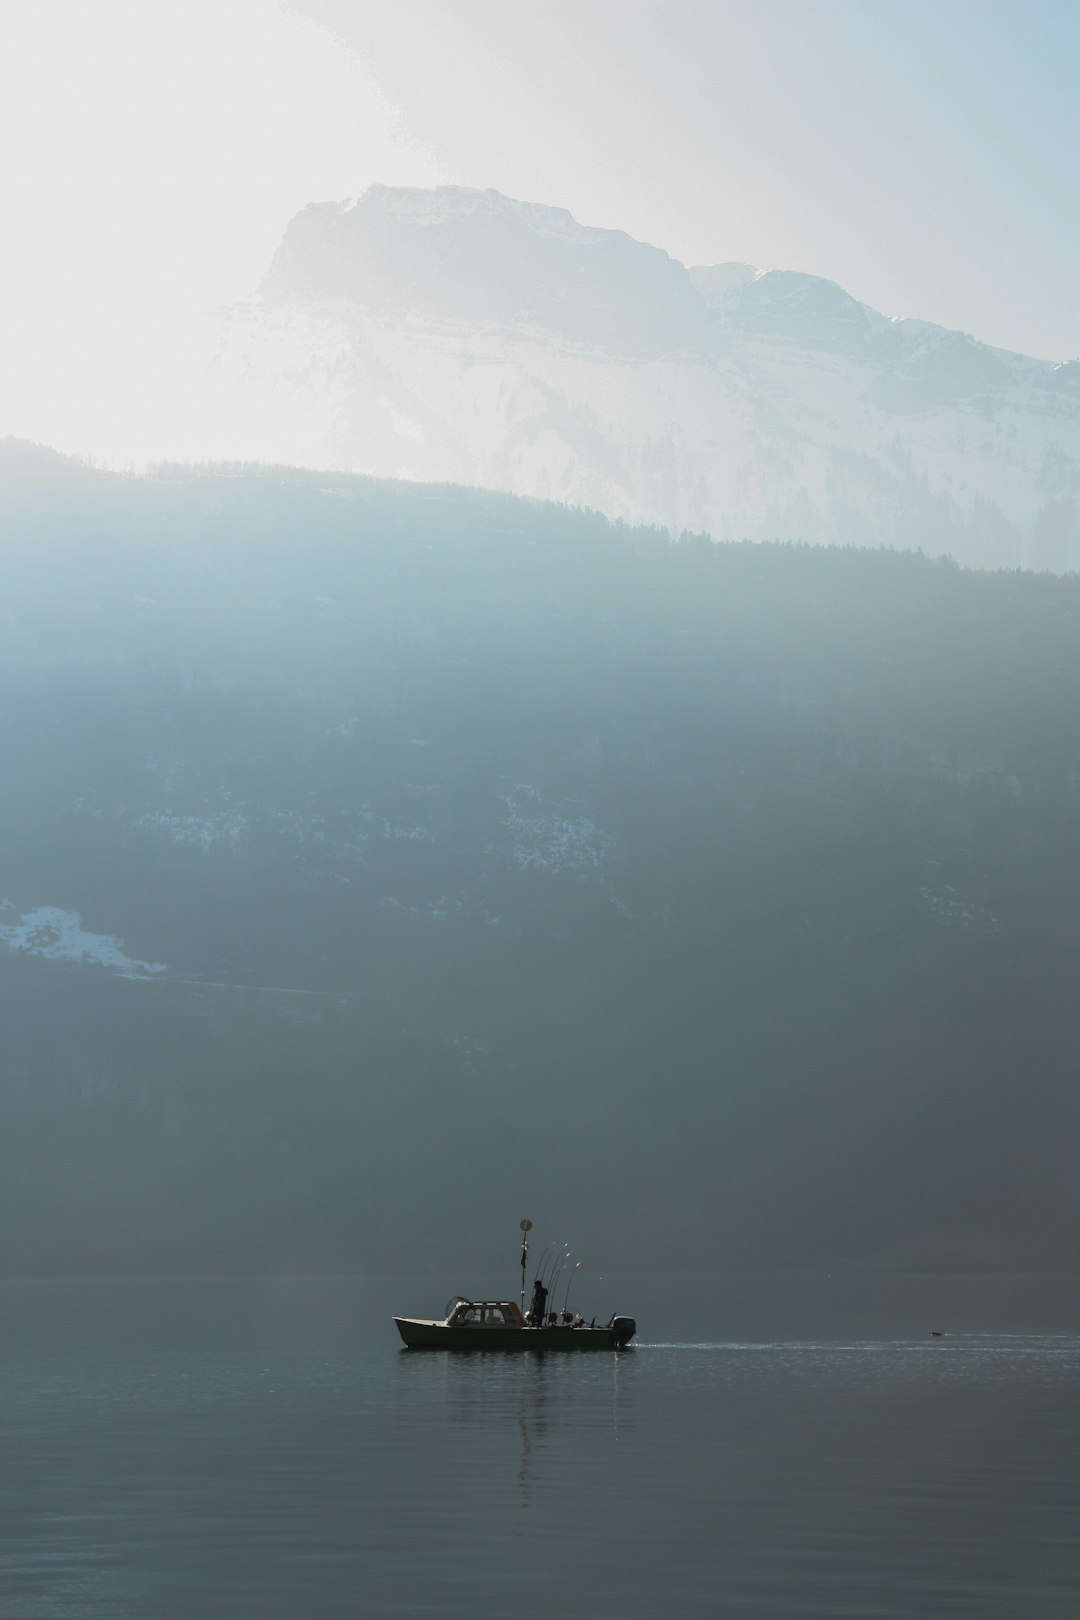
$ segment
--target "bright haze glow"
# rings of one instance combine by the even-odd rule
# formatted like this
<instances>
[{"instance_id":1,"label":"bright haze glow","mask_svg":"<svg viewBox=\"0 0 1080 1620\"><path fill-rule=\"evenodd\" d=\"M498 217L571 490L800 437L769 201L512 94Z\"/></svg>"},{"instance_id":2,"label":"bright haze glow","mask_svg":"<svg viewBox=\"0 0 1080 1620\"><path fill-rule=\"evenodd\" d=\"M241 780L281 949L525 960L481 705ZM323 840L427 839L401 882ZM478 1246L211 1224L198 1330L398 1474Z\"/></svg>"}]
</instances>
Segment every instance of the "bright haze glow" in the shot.
<instances>
[{"instance_id":1,"label":"bright haze glow","mask_svg":"<svg viewBox=\"0 0 1080 1620\"><path fill-rule=\"evenodd\" d=\"M822 274L888 315L911 314L974 332L983 341L1057 359L1080 354L1077 62L1080 57L1080 10L1053 0L1032 4L812 0L297 0L289 7L266 0L43 0L8 13L0 75L6 249L0 262L0 430L97 454L143 454L185 325L199 310L247 295L261 277L289 217L307 202L356 194L372 183L473 185L568 208L584 223L621 228L691 264L734 259Z\"/></svg>"},{"instance_id":2,"label":"bright haze glow","mask_svg":"<svg viewBox=\"0 0 1080 1620\"><path fill-rule=\"evenodd\" d=\"M130 454L141 456L140 408L157 413L156 381L173 376L173 349L199 311L249 294L268 263L289 217L314 197L350 193L389 173L407 184L430 186L445 176L434 160L415 150L392 105L345 50L312 21L258 0L94 0L46 0L7 18L5 49L0 65L0 130L7 159L4 211L8 247L0 264L0 342L5 368L0 385L0 430L105 455L115 450L115 428L130 435Z\"/></svg>"}]
</instances>

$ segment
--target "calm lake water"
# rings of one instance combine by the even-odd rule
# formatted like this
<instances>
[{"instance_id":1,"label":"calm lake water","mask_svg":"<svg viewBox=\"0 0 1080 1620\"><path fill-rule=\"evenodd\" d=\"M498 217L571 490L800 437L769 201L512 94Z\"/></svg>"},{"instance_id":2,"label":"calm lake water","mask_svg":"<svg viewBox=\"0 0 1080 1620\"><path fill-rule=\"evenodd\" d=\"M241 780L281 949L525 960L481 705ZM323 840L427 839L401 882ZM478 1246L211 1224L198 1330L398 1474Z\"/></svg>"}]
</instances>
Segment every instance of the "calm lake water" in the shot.
<instances>
[{"instance_id":1,"label":"calm lake water","mask_svg":"<svg viewBox=\"0 0 1080 1620\"><path fill-rule=\"evenodd\" d=\"M1075 1279L708 1278L608 1280L602 1304L637 1316L641 1341L626 1355L507 1356L402 1351L388 1316L440 1312L450 1288L436 1279L5 1284L0 1449L0 1615L5 1620L330 1620L563 1614L617 1620L674 1616L860 1616L1026 1620L1076 1620L1080 1613L1080 1289Z\"/></svg>"}]
</instances>

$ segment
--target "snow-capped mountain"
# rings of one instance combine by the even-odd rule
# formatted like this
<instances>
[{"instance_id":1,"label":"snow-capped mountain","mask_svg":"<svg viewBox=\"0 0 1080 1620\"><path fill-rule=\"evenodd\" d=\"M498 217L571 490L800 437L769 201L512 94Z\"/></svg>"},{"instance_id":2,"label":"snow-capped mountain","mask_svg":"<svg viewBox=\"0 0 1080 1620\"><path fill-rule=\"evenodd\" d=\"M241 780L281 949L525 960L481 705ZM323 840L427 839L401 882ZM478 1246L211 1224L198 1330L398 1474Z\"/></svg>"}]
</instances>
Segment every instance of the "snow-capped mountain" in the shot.
<instances>
[{"instance_id":1,"label":"snow-capped mountain","mask_svg":"<svg viewBox=\"0 0 1080 1620\"><path fill-rule=\"evenodd\" d=\"M987 347L967 334L874 312L832 282L795 272L726 264L691 269L620 232L582 227L567 212L455 187L421 191L373 186L357 200L310 205L294 218L256 294L208 321L214 440L236 456L418 479L480 485L597 508L612 516L731 538L777 538L920 548L982 566L1080 566L1080 361L1056 364Z\"/></svg>"}]
</instances>

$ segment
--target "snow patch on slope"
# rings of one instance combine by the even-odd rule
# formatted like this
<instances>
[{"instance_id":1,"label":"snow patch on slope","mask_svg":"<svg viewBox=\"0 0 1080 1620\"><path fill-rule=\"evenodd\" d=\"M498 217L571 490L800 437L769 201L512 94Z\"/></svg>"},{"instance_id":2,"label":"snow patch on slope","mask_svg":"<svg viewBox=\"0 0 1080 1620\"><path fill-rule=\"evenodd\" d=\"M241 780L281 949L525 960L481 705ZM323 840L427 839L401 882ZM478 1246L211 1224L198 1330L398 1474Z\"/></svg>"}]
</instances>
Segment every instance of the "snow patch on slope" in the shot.
<instances>
[{"instance_id":1,"label":"snow patch on slope","mask_svg":"<svg viewBox=\"0 0 1080 1620\"><path fill-rule=\"evenodd\" d=\"M924 905L940 920L949 926L974 930L991 936L1001 932L1001 925L997 916L987 908L964 899L954 885L945 884L938 891L924 885L920 891Z\"/></svg>"},{"instance_id":2,"label":"snow patch on slope","mask_svg":"<svg viewBox=\"0 0 1080 1620\"><path fill-rule=\"evenodd\" d=\"M446 224L463 219L506 219L521 224L533 235L541 238L570 240L578 242L602 242L612 237L632 241L625 233L582 225L564 208L510 198L491 188L483 190L453 185L427 189L372 184L362 196L347 199L339 206L340 212L349 213L366 205L389 216L406 219L420 228Z\"/></svg>"},{"instance_id":3,"label":"snow patch on slope","mask_svg":"<svg viewBox=\"0 0 1080 1620\"><path fill-rule=\"evenodd\" d=\"M293 811L275 808L256 810L221 810L200 815L179 813L166 809L145 812L135 820L135 826L172 843L208 854L216 848L238 849L258 834L268 835L301 848L311 845L324 846L331 852L360 855L375 813L365 800L347 815L340 813L332 817L319 813L304 815ZM386 822L384 836L425 836L413 829L400 830Z\"/></svg>"},{"instance_id":4,"label":"snow patch on slope","mask_svg":"<svg viewBox=\"0 0 1080 1620\"><path fill-rule=\"evenodd\" d=\"M173 814L163 811L143 813L135 823L138 827L164 835L176 844L191 846L208 852L217 845L226 844L234 847L240 843L247 826L247 819L238 813L226 812L202 816Z\"/></svg>"},{"instance_id":5,"label":"snow patch on slope","mask_svg":"<svg viewBox=\"0 0 1080 1620\"><path fill-rule=\"evenodd\" d=\"M20 915L12 903L6 900L0 903L0 939L11 952L57 961L97 965L120 973L127 978L141 978L166 972L166 964L133 959L127 955L117 937L83 930L80 913L43 905Z\"/></svg>"},{"instance_id":6,"label":"snow patch on slope","mask_svg":"<svg viewBox=\"0 0 1080 1620\"><path fill-rule=\"evenodd\" d=\"M517 783L499 796L503 809L502 820L513 839L510 854L512 862L522 870L537 869L553 873L568 872L580 875L602 868L612 841L586 816L565 814L562 807L546 807L537 788L529 784Z\"/></svg>"}]
</instances>

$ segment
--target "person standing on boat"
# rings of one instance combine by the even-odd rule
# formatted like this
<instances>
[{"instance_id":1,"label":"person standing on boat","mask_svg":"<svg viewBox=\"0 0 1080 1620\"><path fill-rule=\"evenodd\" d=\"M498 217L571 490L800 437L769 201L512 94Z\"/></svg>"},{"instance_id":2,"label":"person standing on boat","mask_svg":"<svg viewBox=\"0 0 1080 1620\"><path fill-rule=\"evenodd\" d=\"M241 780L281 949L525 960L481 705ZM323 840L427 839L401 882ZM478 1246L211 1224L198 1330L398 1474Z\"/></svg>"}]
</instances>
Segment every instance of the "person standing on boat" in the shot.
<instances>
[{"instance_id":1,"label":"person standing on boat","mask_svg":"<svg viewBox=\"0 0 1080 1620\"><path fill-rule=\"evenodd\" d=\"M534 1287L527 1320L532 1326L542 1326L544 1322L548 1292L538 1276L534 1282Z\"/></svg>"}]
</instances>

